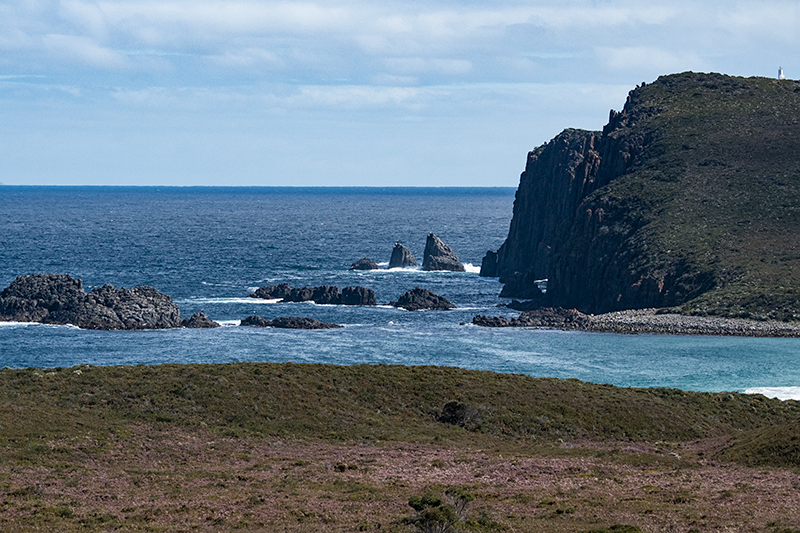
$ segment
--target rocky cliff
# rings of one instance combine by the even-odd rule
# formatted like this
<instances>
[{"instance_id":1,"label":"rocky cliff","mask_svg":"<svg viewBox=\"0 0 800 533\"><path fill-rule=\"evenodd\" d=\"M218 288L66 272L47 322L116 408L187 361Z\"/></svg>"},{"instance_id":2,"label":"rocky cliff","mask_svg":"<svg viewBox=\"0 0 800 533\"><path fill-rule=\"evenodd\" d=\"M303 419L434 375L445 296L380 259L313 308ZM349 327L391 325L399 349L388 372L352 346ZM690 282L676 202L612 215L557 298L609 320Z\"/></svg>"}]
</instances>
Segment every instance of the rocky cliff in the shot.
<instances>
[{"instance_id":1,"label":"rocky cliff","mask_svg":"<svg viewBox=\"0 0 800 533\"><path fill-rule=\"evenodd\" d=\"M530 153L517 192L508 236L495 258L488 254L484 264L485 272L497 274L505 285L502 295L526 298L542 297L534 280L549 279L544 305L556 305L593 313L649 307L678 307L684 313L800 320L800 212L800 85L793 80L749 79L712 74L684 73L662 77L631 91L621 112L612 111L603 132L568 129Z\"/></svg>"}]
</instances>

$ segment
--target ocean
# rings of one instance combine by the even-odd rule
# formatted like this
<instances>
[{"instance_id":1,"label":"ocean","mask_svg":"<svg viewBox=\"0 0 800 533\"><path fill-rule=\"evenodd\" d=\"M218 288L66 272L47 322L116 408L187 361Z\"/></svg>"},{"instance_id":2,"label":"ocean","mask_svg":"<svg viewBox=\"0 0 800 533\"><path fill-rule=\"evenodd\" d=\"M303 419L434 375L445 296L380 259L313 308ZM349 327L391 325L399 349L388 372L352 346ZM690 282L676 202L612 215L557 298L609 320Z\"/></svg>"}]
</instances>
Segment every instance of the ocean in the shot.
<instances>
[{"instance_id":1,"label":"ocean","mask_svg":"<svg viewBox=\"0 0 800 533\"><path fill-rule=\"evenodd\" d=\"M762 392L774 397L800 399L800 339L608 334L548 330L474 327L469 323L476 314L516 316L503 306L498 281L477 276L484 252L498 249L509 229L515 189L506 188L23 187L4 186L0 188L0 290L21 274L60 273L82 279L87 291L107 283L121 288L148 284L173 297L185 318L201 310L225 327L205 330L101 331L27 323L0 323L0 366L49 368L82 365L120 365L259 361L299 363L437 365L581 380L622 386L679 388L684 390ZM284 304L246 297L258 287L286 282L295 287L327 285L368 287L376 292L378 307L354 307L298 303ZM421 261L427 234L434 232L458 254L468 272L424 272L417 268L386 270L394 243L400 241ZM306 316L346 326L342 329L306 331L240 327L239 320L254 313L263 317ZM415 286L431 289L457 305L456 310L408 312L387 304ZM378 271L349 271L349 265L366 255L384 267Z\"/></svg>"}]
</instances>

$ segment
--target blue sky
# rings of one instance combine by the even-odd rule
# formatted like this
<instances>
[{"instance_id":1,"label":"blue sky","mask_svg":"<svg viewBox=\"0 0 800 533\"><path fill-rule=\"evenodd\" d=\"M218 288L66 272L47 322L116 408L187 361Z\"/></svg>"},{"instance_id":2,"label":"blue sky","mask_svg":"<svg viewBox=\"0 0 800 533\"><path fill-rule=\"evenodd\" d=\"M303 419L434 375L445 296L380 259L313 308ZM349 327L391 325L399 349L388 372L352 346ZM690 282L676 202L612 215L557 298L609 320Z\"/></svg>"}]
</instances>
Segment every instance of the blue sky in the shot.
<instances>
[{"instance_id":1,"label":"blue sky","mask_svg":"<svg viewBox=\"0 0 800 533\"><path fill-rule=\"evenodd\" d=\"M88 185L516 186L528 152L568 127L602 129L611 108L620 109L630 88L664 74L691 70L774 77L782 65L788 78L800 78L800 2L644 1L383 1L3 0L0 4L0 182L7 184Z\"/></svg>"}]
</instances>

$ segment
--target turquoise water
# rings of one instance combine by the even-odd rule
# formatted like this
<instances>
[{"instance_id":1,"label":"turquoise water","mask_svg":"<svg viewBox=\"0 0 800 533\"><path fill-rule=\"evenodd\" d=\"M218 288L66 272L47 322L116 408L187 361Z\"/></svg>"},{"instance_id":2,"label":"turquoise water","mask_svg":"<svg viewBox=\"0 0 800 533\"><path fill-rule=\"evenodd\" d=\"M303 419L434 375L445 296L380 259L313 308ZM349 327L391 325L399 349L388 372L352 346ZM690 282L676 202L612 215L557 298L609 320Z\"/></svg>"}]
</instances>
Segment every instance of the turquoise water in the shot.
<instances>
[{"instance_id":1,"label":"turquoise water","mask_svg":"<svg viewBox=\"0 0 800 533\"><path fill-rule=\"evenodd\" d=\"M17 275L40 272L67 273L84 280L86 290L106 283L126 287L147 284L173 296L185 317L201 309L226 327L216 329L109 332L81 330L70 326L0 323L0 367L183 363L220 363L236 361L283 361L352 364L444 365L629 386L668 387L705 391L777 388L771 395L800 398L800 339L604 334L526 329L486 329L467 325L475 314L516 314L500 307L499 282L477 276L477 268L486 249L497 249L508 232L514 189L360 189L0 187L0 286L6 287ZM469 265L466 273L424 272L414 269L355 272L346 269L363 255L387 264L395 240L403 242L421 260L426 235L433 230ZM257 287L282 282L295 286L362 285L377 291L378 307L321 306L309 303L279 304L245 297ZM238 320L253 313L263 316L307 316L347 326L342 330L300 331L238 327ZM459 309L446 312L408 312L385 305L416 285L426 287L451 300Z\"/></svg>"}]
</instances>

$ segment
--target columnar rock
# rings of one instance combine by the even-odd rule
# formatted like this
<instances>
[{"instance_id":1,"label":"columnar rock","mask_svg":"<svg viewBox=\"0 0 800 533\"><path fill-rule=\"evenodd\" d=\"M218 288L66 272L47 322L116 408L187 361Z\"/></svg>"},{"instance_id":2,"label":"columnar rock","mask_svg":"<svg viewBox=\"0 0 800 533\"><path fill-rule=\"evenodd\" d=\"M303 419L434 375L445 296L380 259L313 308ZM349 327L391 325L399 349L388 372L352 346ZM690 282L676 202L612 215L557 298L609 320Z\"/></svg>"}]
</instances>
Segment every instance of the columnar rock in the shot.
<instances>
[{"instance_id":1,"label":"columnar rock","mask_svg":"<svg viewBox=\"0 0 800 533\"><path fill-rule=\"evenodd\" d=\"M463 272L465 269L452 249L438 238L434 233L430 233L427 238L423 259L423 271L433 271L442 270Z\"/></svg>"},{"instance_id":2,"label":"columnar rock","mask_svg":"<svg viewBox=\"0 0 800 533\"><path fill-rule=\"evenodd\" d=\"M213 328L220 327L220 324L210 319L205 313L201 312L197 312L190 317L182 321L182 326L185 328Z\"/></svg>"},{"instance_id":3,"label":"columnar rock","mask_svg":"<svg viewBox=\"0 0 800 533\"><path fill-rule=\"evenodd\" d=\"M396 302L391 302L390 305L411 311L427 309L430 310L446 310L456 308L453 304L444 298L427 289L416 287L402 295Z\"/></svg>"},{"instance_id":4,"label":"columnar rock","mask_svg":"<svg viewBox=\"0 0 800 533\"><path fill-rule=\"evenodd\" d=\"M66 275L36 274L19 277L0 294L0 320L30 321L54 324L71 324L81 328L109 330L118 329L156 329L181 327L180 311L170 297L149 286L141 286L130 289L117 289L107 284L88 293L83 292L82 281Z\"/></svg>"},{"instance_id":5,"label":"columnar rock","mask_svg":"<svg viewBox=\"0 0 800 533\"><path fill-rule=\"evenodd\" d=\"M417 261L414 255L410 251L410 250L400 243L398 241L394 246L388 268L401 268L417 266Z\"/></svg>"},{"instance_id":6,"label":"columnar rock","mask_svg":"<svg viewBox=\"0 0 800 533\"><path fill-rule=\"evenodd\" d=\"M380 268L379 265L369 258L365 257L357 261L352 264L349 270L376 270Z\"/></svg>"}]
</instances>

